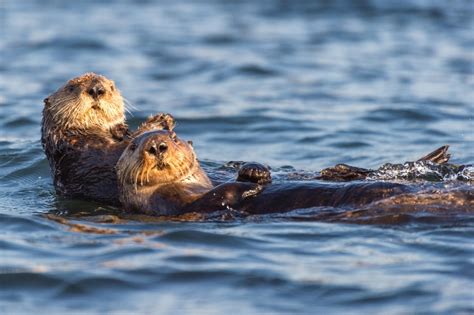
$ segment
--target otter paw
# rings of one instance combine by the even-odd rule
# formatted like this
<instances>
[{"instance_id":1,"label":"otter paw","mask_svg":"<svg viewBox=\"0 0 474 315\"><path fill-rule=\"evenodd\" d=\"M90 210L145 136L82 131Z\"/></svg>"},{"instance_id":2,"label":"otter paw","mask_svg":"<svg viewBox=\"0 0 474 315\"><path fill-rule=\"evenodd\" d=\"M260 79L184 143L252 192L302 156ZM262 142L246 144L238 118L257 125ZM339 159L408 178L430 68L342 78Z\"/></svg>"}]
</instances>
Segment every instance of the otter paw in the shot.
<instances>
[{"instance_id":1,"label":"otter paw","mask_svg":"<svg viewBox=\"0 0 474 315\"><path fill-rule=\"evenodd\" d=\"M130 135L129 132L128 126L125 124L118 124L110 129L111 134L113 138L119 141L123 141L124 139Z\"/></svg>"},{"instance_id":2,"label":"otter paw","mask_svg":"<svg viewBox=\"0 0 474 315\"><path fill-rule=\"evenodd\" d=\"M259 184L266 184L271 183L271 173L269 168L261 164L252 162L253 163L246 163L241 166L238 173L237 181L246 182L251 182Z\"/></svg>"},{"instance_id":3,"label":"otter paw","mask_svg":"<svg viewBox=\"0 0 474 315\"><path fill-rule=\"evenodd\" d=\"M172 115L164 113L160 113L149 117L145 122L141 124L136 133L140 134L141 133L152 130L167 130L172 131L175 126L175 121Z\"/></svg>"},{"instance_id":4,"label":"otter paw","mask_svg":"<svg viewBox=\"0 0 474 315\"><path fill-rule=\"evenodd\" d=\"M254 189L250 189L242 193L242 198L245 199L252 197L254 197L258 195L259 193L263 191L263 186L259 185L257 185Z\"/></svg>"},{"instance_id":5,"label":"otter paw","mask_svg":"<svg viewBox=\"0 0 474 315\"><path fill-rule=\"evenodd\" d=\"M372 171L367 169L355 167L344 164L337 164L337 166L324 169L320 172L320 179L326 180L339 181L347 181L365 179Z\"/></svg>"}]
</instances>

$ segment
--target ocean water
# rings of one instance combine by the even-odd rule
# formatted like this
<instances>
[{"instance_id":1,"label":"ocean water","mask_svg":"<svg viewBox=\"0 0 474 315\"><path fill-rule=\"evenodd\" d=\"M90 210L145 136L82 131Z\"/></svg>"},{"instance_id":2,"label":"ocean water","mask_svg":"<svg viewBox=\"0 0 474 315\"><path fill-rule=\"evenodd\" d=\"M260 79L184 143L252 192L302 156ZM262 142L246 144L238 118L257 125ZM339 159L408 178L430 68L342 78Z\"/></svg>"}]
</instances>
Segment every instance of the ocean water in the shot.
<instances>
[{"instance_id":1,"label":"ocean water","mask_svg":"<svg viewBox=\"0 0 474 315\"><path fill-rule=\"evenodd\" d=\"M40 140L42 100L70 78L92 70L112 78L133 107L129 123L135 127L150 114L167 111L176 117L179 136L193 141L200 160L212 168L233 160L258 161L270 165L276 172L288 170L314 172L341 162L374 169L386 162L412 161L444 144L451 144L452 162L460 164L474 163L474 6L472 1L373 0L337 1L208 1L106 1L4 0L0 2L0 308L2 314L422 314L474 314L474 218L472 214L437 217L424 214L393 224L351 224L314 222L293 214L223 221L185 222L173 220L122 218L113 215L107 206L56 197Z\"/></svg>"}]
</instances>

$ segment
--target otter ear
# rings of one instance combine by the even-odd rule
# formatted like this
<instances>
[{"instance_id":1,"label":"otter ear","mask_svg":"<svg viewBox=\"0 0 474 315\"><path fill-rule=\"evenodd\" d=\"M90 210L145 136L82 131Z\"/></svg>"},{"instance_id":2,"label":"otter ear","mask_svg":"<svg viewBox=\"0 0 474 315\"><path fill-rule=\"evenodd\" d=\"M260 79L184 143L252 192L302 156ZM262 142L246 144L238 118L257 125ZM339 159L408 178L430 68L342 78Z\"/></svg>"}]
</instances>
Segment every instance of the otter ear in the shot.
<instances>
[{"instance_id":1,"label":"otter ear","mask_svg":"<svg viewBox=\"0 0 474 315\"><path fill-rule=\"evenodd\" d=\"M163 114L162 118L164 121L164 126L163 126L165 130L173 131L176 125L176 123L173 116L171 114L165 113L167 114Z\"/></svg>"},{"instance_id":2,"label":"otter ear","mask_svg":"<svg viewBox=\"0 0 474 315\"><path fill-rule=\"evenodd\" d=\"M192 147L193 147L193 141L189 141L191 140L187 141L188 144Z\"/></svg>"},{"instance_id":3,"label":"otter ear","mask_svg":"<svg viewBox=\"0 0 474 315\"><path fill-rule=\"evenodd\" d=\"M49 105L49 97L48 97L43 100L43 101L45 105Z\"/></svg>"}]
</instances>

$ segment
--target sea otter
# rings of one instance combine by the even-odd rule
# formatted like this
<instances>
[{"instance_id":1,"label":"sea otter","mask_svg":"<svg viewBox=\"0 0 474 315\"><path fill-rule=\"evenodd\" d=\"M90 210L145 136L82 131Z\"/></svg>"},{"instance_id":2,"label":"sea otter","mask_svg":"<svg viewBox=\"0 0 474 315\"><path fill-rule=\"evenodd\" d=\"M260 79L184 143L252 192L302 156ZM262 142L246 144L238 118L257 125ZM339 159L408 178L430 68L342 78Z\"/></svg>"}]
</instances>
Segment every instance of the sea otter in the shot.
<instances>
[{"instance_id":1,"label":"sea otter","mask_svg":"<svg viewBox=\"0 0 474 315\"><path fill-rule=\"evenodd\" d=\"M214 187L211 181L200 165L190 142L184 141L178 137L174 131L166 130L153 130L145 133L133 139L118 161L116 167L119 184L120 201L126 209L150 214L154 213L170 215L184 213L190 205L194 205L197 201L207 203L211 199L202 197L213 191ZM257 163L247 163L239 171L238 183L227 183L216 186L220 189L217 195L216 205L207 204L212 207L217 206L221 208L237 201L232 199L242 195L247 196L259 193L260 185L271 182L270 174L267 168ZM220 200L221 193L224 199Z\"/></svg>"},{"instance_id":2,"label":"sea otter","mask_svg":"<svg viewBox=\"0 0 474 315\"><path fill-rule=\"evenodd\" d=\"M368 181L349 183L306 182L302 183L271 183L270 171L259 163L244 164L238 172L237 181L225 183L214 187L200 165L190 143L182 140L172 130L156 130L147 132L133 139L118 161L117 165L120 199L124 208L131 211L163 215L175 215L191 212L209 212L225 209L233 209L248 214L261 214L290 211L295 209L322 206L331 207L360 207L398 195L408 196L420 190L419 186L397 183Z\"/></svg>"},{"instance_id":3,"label":"sea otter","mask_svg":"<svg viewBox=\"0 0 474 315\"><path fill-rule=\"evenodd\" d=\"M116 173L114 169L116 162L132 138L137 135L152 129L168 129L174 125L174 119L168 114L159 114L151 117L134 132L130 133L125 121L125 108L123 99L114 82L101 75L93 73L87 73L70 80L51 95L44 99L44 106L41 133L41 141L52 171L55 189L58 194L73 198L77 198L103 202L115 205L119 204Z\"/></svg>"}]
</instances>

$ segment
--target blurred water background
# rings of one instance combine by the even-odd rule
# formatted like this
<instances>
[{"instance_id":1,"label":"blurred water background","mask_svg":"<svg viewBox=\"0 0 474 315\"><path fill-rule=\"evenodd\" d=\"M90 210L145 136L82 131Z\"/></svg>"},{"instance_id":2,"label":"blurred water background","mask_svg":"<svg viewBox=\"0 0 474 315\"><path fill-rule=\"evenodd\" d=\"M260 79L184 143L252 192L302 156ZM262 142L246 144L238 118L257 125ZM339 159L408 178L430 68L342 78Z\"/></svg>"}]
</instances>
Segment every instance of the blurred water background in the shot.
<instances>
[{"instance_id":1,"label":"blurred water background","mask_svg":"<svg viewBox=\"0 0 474 315\"><path fill-rule=\"evenodd\" d=\"M132 127L155 112L171 112L178 121L177 131L183 138L193 140L199 159L216 166L230 160L253 160L269 164L275 169L316 170L342 162L365 167L376 167L385 162L410 161L444 144L450 144L454 163L472 163L474 154L474 5L472 1L417 0L291 1L172 1L130 0L104 1L4 0L0 2L0 308L2 314L28 313L33 314L225 314L281 313L290 314L368 313L389 314L474 314L474 221L471 217L444 222L420 220L397 225L377 226L298 222L283 218L256 218L242 222L150 222L128 221L97 223L80 217L70 221L50 220L44 214L71 208L92 212L101 210L100 205L57 199L39 140L42 100L70 78L92 70L115 80L123 95L136 107L129 118Z\"/></svg>"}]
</instances>

